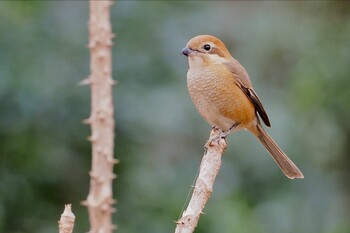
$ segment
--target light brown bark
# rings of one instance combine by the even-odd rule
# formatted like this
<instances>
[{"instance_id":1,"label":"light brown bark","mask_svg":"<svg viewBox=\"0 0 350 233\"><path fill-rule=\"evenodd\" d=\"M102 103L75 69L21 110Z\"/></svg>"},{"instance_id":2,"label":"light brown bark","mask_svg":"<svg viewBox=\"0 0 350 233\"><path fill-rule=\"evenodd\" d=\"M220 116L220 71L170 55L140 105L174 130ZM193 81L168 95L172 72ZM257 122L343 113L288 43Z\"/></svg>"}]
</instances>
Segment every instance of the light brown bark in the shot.
<instances>
[{"instance_id":1,"label":"light brown bark","mask_svg":"<svg viewBox=\"0 0 350 233\"><path fill-rule=\"evenodd\" d=\"M89 118L83 122L91 125L92 135L88 138L92 144L92 168L90 172L90 188L87 200L82 203L87 205L90 223L90 233L111 233L115 227L112 223L112 214L115 210L111 207L115 202L112 191L112 181L116 177L113 173L113 166L118 161L113 158L114 146L114 130L115 126L114 119L114 111L112 93L112 86L114 82L112 79L112 53L111 49L113 44L112 39L113 37L110 20L110 8L112 1L102 0L98 1L90 0L90 13L89 30L90 38L88 46L90 50L91 61L90 63L91 73L89 77L81 83L91 85L91 114Z\"/></svg>"},{"instance_id":2,"label":"light brown bark","mask_svg":"<svg viewBox=\"0 0 350 233\"><path fill-rule=\"evenodd\" d=\"M192 233L197 225L201 213L202 213L206 203L211 195L213 188L214 182L220 168L221 164L221 158L227 147L226 140L221 138L220 137L220 132L213 129L211 132L209 139L205 146L205 153L202 160L199 173L197 178L192 196L187 208L183 213L181 218L176 222L177 226L175 232L176 233Z\"/></svg>"},{"instance_id":3,"label":"light brown bark","mask_svg":"<svg viewBox=\"0 0 350 233\"><path fill-rule=\"evenodd\" d=\"M59 229L59 233L72 233L73 231L75 219L75 217L71 210L71 206L72 205L68 204L64 206L66 207L65 208L60 218L60 221L58 221Z\"/></svg>"}]
</instances>

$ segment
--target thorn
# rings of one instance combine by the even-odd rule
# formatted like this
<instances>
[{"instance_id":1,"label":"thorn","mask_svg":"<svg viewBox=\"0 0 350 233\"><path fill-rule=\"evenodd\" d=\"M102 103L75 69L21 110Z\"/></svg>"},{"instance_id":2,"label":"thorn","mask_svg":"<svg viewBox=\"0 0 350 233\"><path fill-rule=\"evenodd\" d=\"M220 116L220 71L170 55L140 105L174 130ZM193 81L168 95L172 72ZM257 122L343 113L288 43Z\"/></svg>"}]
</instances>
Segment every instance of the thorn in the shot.
<instances>
[{"instance_id":1,"label":"thorn","mask_svg":"<svg viewBox=\"0 0 350 233\"><path fill-rule=\"evenodd\" d=\"M107 202L109 202L109 204L113 205L117 203L118 202L114 199L111 199Z\"/></svg>"},{"instance_id":2,"label":"thorn","mask_svg":"<svg viewBox=\"0 0 350 233\"><path fill-rule=\"evenodd\" d=\"M104 121L106 119L106 115L105 112L101 111L100 110L97 114L97 118L101 121Z\"/></svg>"},{"instance_id":3,"label":"thorn","mask_svg":"<svg viewBox=\"0 0 350 233\"><path fill-rule=\"evenodd\" d=\"M104 67L103 69L103 73L106 74L110 74L111 73L111 69L108 67ZM109 76L109 78L110 78L110 77Z\"/></svg>"},{"instance_id":4,"label":"thorn","mask_svg":"<svg viewBox=\"0 0 350 233\"><path fill-rule=\"evenodd\" d=\"M81 205L86 206L88 206L88 201L86 200L82 201L81 200Z\"/></svg>"},{"instance_id":5,"label":"thorn","mask_svg":"<svg viewBox=\"0 0 350 233\"><path fill-rule=\"evenodd\" d=\"M90 76L86 78L79 82L78 85L91 85L92 83L91 77Z\"/></svg>"},{"instance_id":6,"label":"thorn","mask_svg":"<svg viewBox=\"0 0 350 233\"><path fill-rule=\"evenodd\" d=\"M97 55L98 58L101 59L107 56L106 55L107 53L103 50L99 50L98 54Z\"/></svg>"},{"instance_id":7,"label":"thorn","mask_svg":"<svg viewBox=\"0 0 350 233\"><path fill-rule=\"evenodd\" d=\"M96 46L96 42L94 41L90 41L87 46L87 48L91 49L95 47Z\"/></svg>"},{"instance_id":8,"label":"thorn","mask_svg":"<svg viewBox=\"0 0 350 233\"><path fill-rule=\"evenodd\" d=\"M120 161L117 159L111 158L107 158L107 161L110 163L114 164L118 164Z\"/></svg>"},{"instance_id":9,"label":"thorn","mask_svg":"<svg viewBox=\"0 0 350 233\"><path fill-rule=\"evenodd\" d=\"M102 204L100 207L100 208L102 211L106 211L111 208L110 207L109 205L105 203L106 204Z\"/></svg>"},{"instance_id":10,"label":"thorn","mask_svg":"<svg viewBox=\"0 0 350 233\"><path fill-rule=\"evenodd\" d=\"M83 120L82 123L85 124L91 124L93 120L92 119L91 117L88 118Z\"/></svg>"},{"instance_id":11,"label":"thorn","mask_svg":"<svg viewBox=\"0 0 350 233\"><path fill-rule=\"evenodd\" d=\"M96 179L97 178L97 174L94 172L90 171L89 174L91 178Z\"/></svg>"},{"instance_id":12,"label":"thorn","mask_svg":"<svg viewBox=\"0 0 350 233\"><path fill-rule=\"evenodd\" d=\"M92 135L88 137L87 140L91 142L95 142L97 140L97 136L96 135Z\"/></svg>"},{"instance_id":13,"label":"thorn","mask_svg":"<svg viewBox=\"0 0 350 233\"><path fill-rule=\"evenodd\" d=\"M108 81L110 85L115 85L119 82L115 80L114 80L111 78L109 78Z\"/></svg>"},{"instance_id":14,"label":"thorn","mask_svg":"<svg viewBox=\"0 0 350 233\"><path fill-rule=\"evenodd\" d=\"M104 183L104 182L106 179L104 177L100 176L97 178L97 182L100 183Z\"/></svg>"},{"instance_id":15,"label":"thorn","mask_svg":"<svg viewBox=\"0 0 350 233\"><path fill-rule=\"evenodd\" d=\"M113 44L112 38L113 38L111 35L110 41L109 39L106 43L107 46L113 46L114 42Z\"/></svg>"},{"instance_id":16,"label":"thorn","mask_svg":"<svg viewBox=\"0 0 350 233\"><path fill-rule=\"evenodd\" d=\"M96 149L96 152L99 154L103 154L104 151L102 146L98 146Z\"/></svg>"}]
</instances>

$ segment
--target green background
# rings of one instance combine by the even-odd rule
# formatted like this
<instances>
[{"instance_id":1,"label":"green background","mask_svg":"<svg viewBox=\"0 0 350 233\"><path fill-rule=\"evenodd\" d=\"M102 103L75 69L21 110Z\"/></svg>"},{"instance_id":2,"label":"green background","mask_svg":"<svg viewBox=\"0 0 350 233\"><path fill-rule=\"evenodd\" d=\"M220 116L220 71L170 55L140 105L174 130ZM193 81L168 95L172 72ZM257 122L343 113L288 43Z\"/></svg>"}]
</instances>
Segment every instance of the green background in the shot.
<instances>
[{"instance_id":1,"label":"green background","mask_svg":"<svg viewBox=\"0 0 350 233\"><path fill-rule=\"evenodd\" d=\"M198 114L192 104L186 88L187 59L179 53L190 38L199 34L212 34L222 39L233 55L245 66L270 118L273 127L267 130L304 173L305 179L291 181L284 176L264 149L250 133L242 132L229 136L229 147L223 158L223 163L212 194L196 229L196 233L250 233L350 233L350 156L350 6L348 2L297 2L161 1L119 1L111 8L113 31L117 35L113 49L113 78L119 82L114 88L115 114L116 123L115 156L122 162L114 168L118 176L114 188L117 212L113 217L120 233L158 233L173 232L198 168L210 127ZM90 88L76 84L89 75L88 28L89 5L87 1L0 1L0 233L57 233L57 222L65 203L72 203L76 219L75 232L87 232L89 228L87 211L80 203L88 195L91 146L86 139L91 130L80 122L90 115Z\"/></svg>"}]
</instances>

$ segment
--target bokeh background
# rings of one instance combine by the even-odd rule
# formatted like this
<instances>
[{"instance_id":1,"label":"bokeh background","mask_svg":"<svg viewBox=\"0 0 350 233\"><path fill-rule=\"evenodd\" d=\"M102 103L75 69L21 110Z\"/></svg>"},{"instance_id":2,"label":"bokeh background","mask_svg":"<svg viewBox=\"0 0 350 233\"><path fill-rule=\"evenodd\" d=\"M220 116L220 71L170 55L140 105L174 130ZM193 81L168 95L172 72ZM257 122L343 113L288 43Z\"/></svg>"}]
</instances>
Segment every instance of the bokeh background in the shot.
<instances>
[{"instance_id":1,"label":"bokeh background","mask_svg":"<svg viewBox=\"0 0 350 233\"><path fill-rule=\"evenodd\" d=\"M113 217L120 233L157 233L174 232L176 221L180 215L199 165L210 129L193 107L186 88L187 59L179 53L190 38L199 34L212 34L222 39L233 54L247 69L257 92L261 97L273 125L268 131L305 174L305 180L287 180L264 149L253 136L243 131L229 137L229 147L223 158L223 163L211 197L196 229L196 233L250 233L350 233L350 227L350 22L350 6L348 2L294 2L166 1L120 1L111 8L113 30L117 35L113 49L113 76L118 82L114 89L116 127L115 156L122 162L114 168L118 176L114 188L117 212ZM91 147L86 138L91 130L80 122L90 114L90 88L76 85L89 74L88 30L87 25L89 10L87 1L0 1L0 233L57 233L57 222L65 203L72 203L77 218L75 232L87 232L89 228L87 210L79 204L88 195Z\"/></svg>"}]
</instances>

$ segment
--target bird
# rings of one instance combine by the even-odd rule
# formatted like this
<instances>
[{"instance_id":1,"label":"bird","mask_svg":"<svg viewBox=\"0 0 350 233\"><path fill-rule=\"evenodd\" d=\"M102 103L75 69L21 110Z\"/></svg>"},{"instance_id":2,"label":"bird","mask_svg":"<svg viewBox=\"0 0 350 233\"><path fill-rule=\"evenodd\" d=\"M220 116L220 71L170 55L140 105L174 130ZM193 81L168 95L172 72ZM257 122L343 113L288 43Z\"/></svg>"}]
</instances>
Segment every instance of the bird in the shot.
<instances>
[{"instance_id":1,"label":"bird","mask_svg":"<svg viewBox=\"0 0 350 233\"><path fill-rule=\"evenodd\" d=\"M267 126L271 126L270 121L261 101L253 87L247 72L243 66L234 58L231 55L224 43L219 39L211 35L198 35L189 40L184 49L180 52L188 58L189 68L187 74L187 86L192 101L202 117L214 128L220 130L220 137L226 138L228 134L244 129L252 133L268 151L281 170L289 179L300 178L304 178L303 174L298 168L263 128L261 121Z\"/></svg>"}]
</instances>

